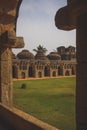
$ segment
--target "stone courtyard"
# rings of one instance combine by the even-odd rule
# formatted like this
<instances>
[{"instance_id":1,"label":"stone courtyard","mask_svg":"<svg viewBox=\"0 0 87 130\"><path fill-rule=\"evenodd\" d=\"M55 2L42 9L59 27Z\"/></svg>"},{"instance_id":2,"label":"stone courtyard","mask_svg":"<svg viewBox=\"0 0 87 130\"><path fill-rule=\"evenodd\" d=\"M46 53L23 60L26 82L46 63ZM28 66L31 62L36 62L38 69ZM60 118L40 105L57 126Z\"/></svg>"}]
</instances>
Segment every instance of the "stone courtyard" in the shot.
<instances>
[{"instance_id":1,"label":"stone courtyard","mask_svg":"<svg viewBox=\"0 0 87 130\"><path fill-rule=\"evenodd\" d=\"M0 103L1 101L0 110L0 126L3 126L2 128L3 130L7 130L10 128L17 130L21 129L22 130L32 130L55 130L57 129L53 127L43 123L37 121L33 119L33 120L28 115L26 119L25 118L25 114L23 115L21 111L22 117L19 113L18 115L17 109L14 113L12 101L13 101L12 95L13 97L12 82L12 58L11 56L12 52L12 48L19 48L24 46L24 42L22 37L17 37L16 34L16 26L19 10L22 0L9 0L0 0ZM77 52L76 57L77 61L76 74L76 130L87 130L87 80L87 0L67 0L67 5L58 10L55 16L55 23L56 27L60 29L70 31L68 30L76 29L76 42ZM42 71L40 71L40 76L42 76ZM24 78L26 77L24 72L23 71ZM19 74L20 78L21 74ZM38 76L38 74L35 75Z\"/></svg>"}]
</instances>

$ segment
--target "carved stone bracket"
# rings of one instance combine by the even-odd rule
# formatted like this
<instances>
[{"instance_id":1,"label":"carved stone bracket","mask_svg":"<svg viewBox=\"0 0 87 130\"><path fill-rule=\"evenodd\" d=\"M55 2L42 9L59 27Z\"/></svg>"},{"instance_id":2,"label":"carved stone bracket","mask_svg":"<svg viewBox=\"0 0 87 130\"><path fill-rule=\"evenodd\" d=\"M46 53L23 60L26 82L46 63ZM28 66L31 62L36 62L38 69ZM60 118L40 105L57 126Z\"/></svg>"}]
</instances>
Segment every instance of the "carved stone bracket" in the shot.
<instances>
[{"instance_id":1,"label":"carved stone bracket","mask_svg":"<svg viewBox=\"0 0 87 130\"><path fill-rule=\"evenodd\" d=\"M69 0L67 1L68 5L58 10L55 17L55 24L57 28L64 30L71 30L76 28L77 21L76 23L77 19L77 17L82 14L86 12L87 12L87 1L85 0Z\"/></svg>"}]
</instances>

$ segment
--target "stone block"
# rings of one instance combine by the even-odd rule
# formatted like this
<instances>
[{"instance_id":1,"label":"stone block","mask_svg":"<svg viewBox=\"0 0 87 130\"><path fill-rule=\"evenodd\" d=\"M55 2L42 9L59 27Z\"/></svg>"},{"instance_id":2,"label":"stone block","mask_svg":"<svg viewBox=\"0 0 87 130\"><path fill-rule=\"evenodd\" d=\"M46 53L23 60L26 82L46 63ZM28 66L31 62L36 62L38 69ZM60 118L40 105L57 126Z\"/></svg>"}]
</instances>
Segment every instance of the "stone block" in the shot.
<instances>
[{"instance_id":1,"label":"stone block","mask_svg":"<svg viewBox=\"0 0 87 130\"><path fill-rule=\"evenodd\" d=\"M14 45L15 45L16 41L16 35L14 31L6 31L5 33L1 34L0 39L0 45L3 46L10 47Z\"/></svg>"},{"instance_id":2,"label":"stone block","mask_svg":"<svg viewBox=\"0 0 87 130\"><path fill-rule=\"evenodd\" d=\"M24 41L23 37L18 37L17 36L16 41L14 48L23 48L24 46Z\"/></svg>"}]
</instances>

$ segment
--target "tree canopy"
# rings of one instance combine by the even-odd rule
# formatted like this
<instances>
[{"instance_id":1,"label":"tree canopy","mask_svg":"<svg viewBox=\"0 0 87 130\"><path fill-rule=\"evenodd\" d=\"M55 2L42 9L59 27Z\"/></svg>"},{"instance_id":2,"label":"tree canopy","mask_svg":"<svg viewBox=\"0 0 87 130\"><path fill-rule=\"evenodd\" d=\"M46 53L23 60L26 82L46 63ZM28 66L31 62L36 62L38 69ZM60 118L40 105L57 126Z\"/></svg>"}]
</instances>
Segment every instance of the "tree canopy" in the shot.
<instances>
[{"instance_id":1,"label":"tree canopy","mask_svg":"<svg viewBox=\"0 0 87 130\"><path fill-rule=\"evenodd\" d=\"M45 54L47 51L47 49L40 45L36 48L38 49L33 49L33 51L37 52L41 51Z\"/></svg>"}]
</instances>

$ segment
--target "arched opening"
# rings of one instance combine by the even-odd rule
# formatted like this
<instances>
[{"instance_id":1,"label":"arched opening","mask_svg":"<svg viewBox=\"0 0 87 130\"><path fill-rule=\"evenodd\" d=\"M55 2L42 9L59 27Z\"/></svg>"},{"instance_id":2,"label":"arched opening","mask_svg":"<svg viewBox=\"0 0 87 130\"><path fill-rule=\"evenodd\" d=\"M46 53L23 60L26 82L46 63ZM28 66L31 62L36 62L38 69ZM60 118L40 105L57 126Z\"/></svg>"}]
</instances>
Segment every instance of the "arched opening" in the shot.
<instances>
[{"instance_id":1,"label":"arched opening","mask_svg":"<svg viewBox=\"0 0 87 130\"><path fill-rule=\"evenodd\" d=\"M32 66L29 66L28 75L28 77L34 77L34 71Z\"/></svg>"},{"instance_id":2,"label":"arched opening","mask_svg":"<svg viewBox=\"0 0 87 130\"><path fill-rule=\"evenodd\" d=\"M68 70L65 72L65 76L69 76L70 74L69 70Z\"/></svg>"},{"instance_id":3,"label":"arched opening","mask_svg":"<svg viewBox=\"0 0 87 130\"><path fill-rule=\"evenodd\" d=\"M72 67L72 75L75 75L75 67Z\"/></svg>"},{"instance_id":4,"label":"arched opening","mask_svg":"<svg viewBox=\"0 0 87 130\"><path fill-rule=\"evenodd\" d=\"M61 76L63 75L63 70L61 66L59 66L58 69L58 75Z\"/></svg>"},{"instance_id":5,"label":"arched opening","mask_svg":"<svg viewBox=\"0 0 87 130\"><path fill-rule=\"evenodd\" d=\"M42 74L39 70L38 75L38 77L41 78L42 76Z\"/></svg>"},{"instance_id":6,"label":"arched opening","mask_svg":"<svg viewBox=\"0 0 87 130\"><path fill-rule=\"evenodd\" d=\"M33 20L31 23L33 23L33 27L35 27L35 28L32 29L32 31L30 29L31 27L30 26L32 25L30 24L30 26L29 26L29 22L28 22L29 29L28 28L25 30L25 28L23 27L25 23L25 20L24 23L22 23L23 26L20 26L24 28L23 31L26 31L26 34L29 34L29 36L31 37L30 35L34 36L31 33L34 30L36 31L36 34L37 32L40 32L39 37L37 36L37 39L40 38L42 36L40 35L42 32L43 29L41 28L44 27L45 30L45 26L43 26L40 28L40 31L38 30L38 26L36 26L36 27L34 26L35 23L33 23L34 19ZM45 76L50 76L50 68L46 66L44 70L44 74L45 74ZM33 67L29 67L29 72L28 72L29 77L33 77ZM58 75L62 76L63 75L63 68L61 67L58 68ZM47 34L49 34L51 41L50 42L52 42L52 40L53 38L51 39L52 34L51 35L48 33L49 31L46 33L46 36L47 36ZM34 43L36 43L37 40L34 41L34 42L30 43L31 44L30 46L31 47L31 45L33 45ZM49 30L50 27L49 26L46 26L47 29L46 30ZM54 45L53 44L54 42L53 43L50 43L50 45L53 45L53 48L52 49L54 48ZM38 73L39 76L41 77L41 72ZM41 22L39 21L39 27ZM27 30L30 30L30 32L27 32ZM64 35L62 35L61 39L64 39L62 38ZM55 73L53 73L53 76L55 76ZM51 27L51 32L53 32ZM45 40L45 35L43 35ZM26 45L27 48L29 45ZM40 41L38 42L37 43L40 43ZM49 4L51 1L49 1ZM57 37L58 37L58 34L57 34ZM28 41L30 40L30 41L32 41L29 39ZM36 46L38 46L37 44ZM46 0L47 3L47 0ZM28 18L31 19L31 18ZM33 16L33 15L31 14ZM40 19L41 20L41 18ZM34 37L33 38L34 39ZM44 42L45 43L45 41ZM41 15L40 15L41 16ZM20 25L21 25L21 24ZM49 27L49 28L48 27ZM38 30L38 31L37 30ZM34 33L33 34L34 34ZM56 38L55 38L56 39ZM58 40L57 40L58 41ZM47 42L46 42L47 43ZM64 43L65 44L65 43Z\"/></svg>"},{"instance_id":7,"label":"arched opening","mask_svg":"<svg viewBox=\"0 0 87 130\"><path fill-rule=\"evenodd\" d=\"M12 69L12 77L14 78L18 78L18 70L17 66L14 66L13 64Z\"/></svg>"},{"instance_id":8,"label":"arched opening","mask_svg":"<svg viewBox=\"0 0 87 130\"><path fill-rule=\"evenodd\" d=\"M56 76L56 72L54 71L53 70L52 76L55 77Z\"/></svg>"},{"instance_id":9,"label":"arched opening","mask_svg":"<svg viewBox=\"0 0 87 130\"><path fill-rule=\"evenodd\" d=\"M50 76L50 66L45 66L44 73L45 76Z\"/></svg>"},{"instance_id":10,"label":"arched opening","mask_svg":"<svg viewBox=\"0 0 87 130\"><path fill-rule=\"evenodd\" d=\"M25 73L26 72L22 72L21 75L21 76L24 80L26 78Z\"/></svg>"}]
</instances>

